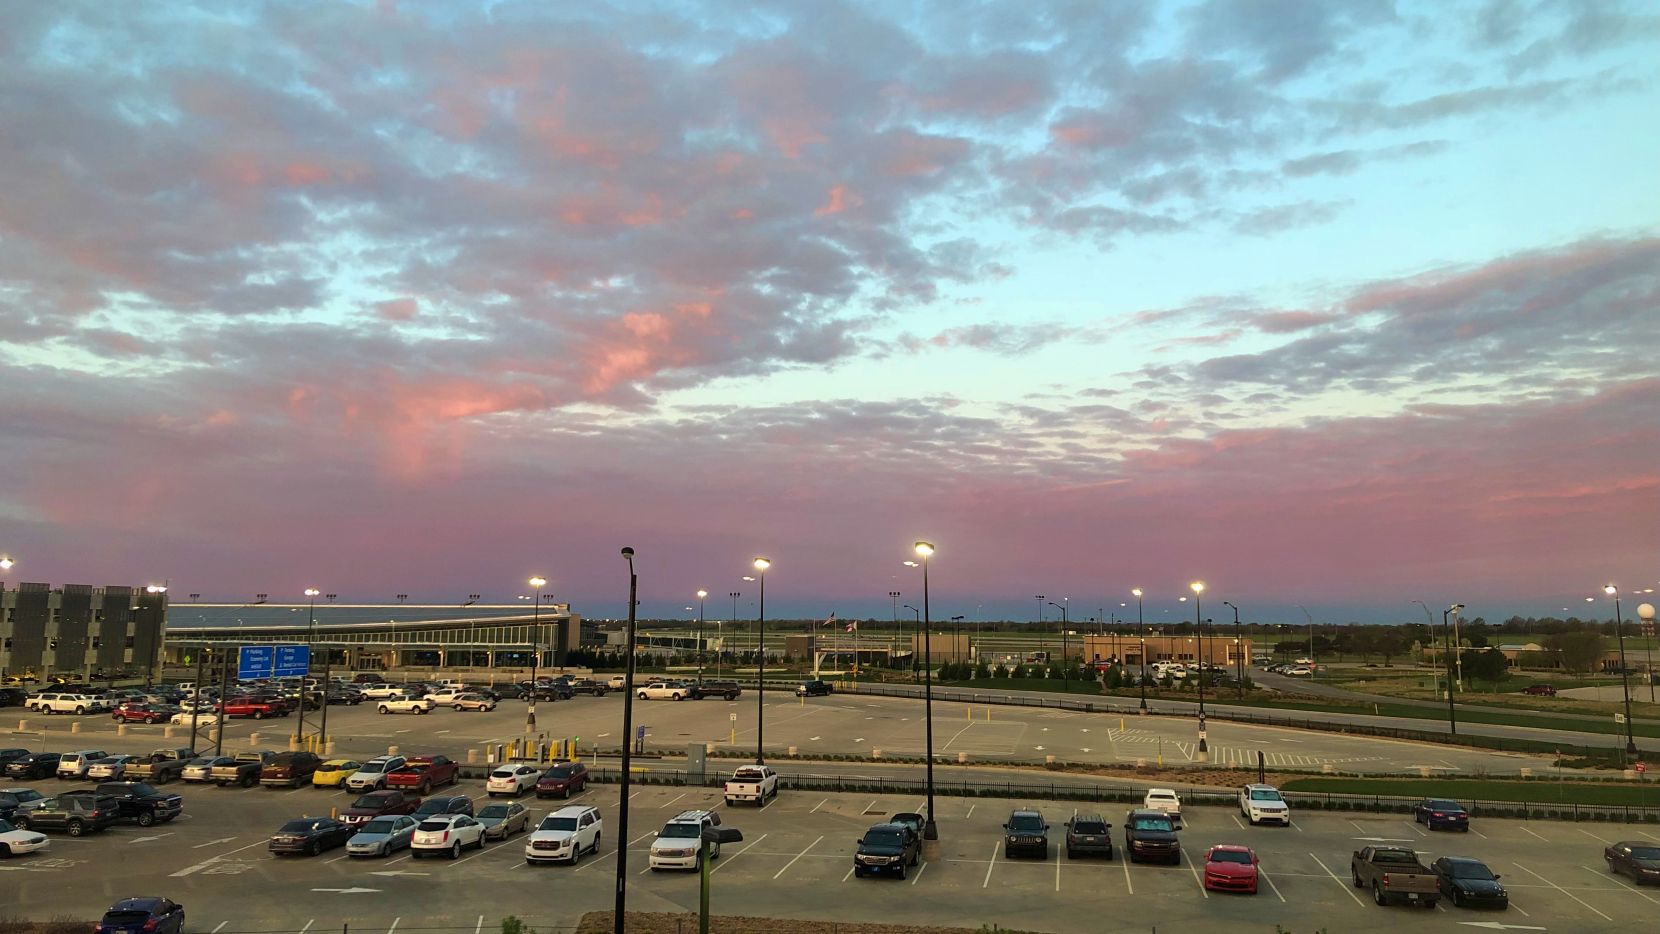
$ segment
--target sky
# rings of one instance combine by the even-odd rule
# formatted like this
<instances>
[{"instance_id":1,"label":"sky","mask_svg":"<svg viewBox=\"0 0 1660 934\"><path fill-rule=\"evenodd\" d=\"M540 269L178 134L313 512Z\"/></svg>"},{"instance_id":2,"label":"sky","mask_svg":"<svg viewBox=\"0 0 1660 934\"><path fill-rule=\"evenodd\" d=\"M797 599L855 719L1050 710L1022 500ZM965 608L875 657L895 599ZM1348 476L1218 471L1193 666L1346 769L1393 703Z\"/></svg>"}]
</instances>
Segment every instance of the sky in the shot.
<instances>
[{"instance_id":1,"label":"sky","mask_svg":"<svg viewBox=\"0 0 1660 934\"><path fill-rule=\"evenodd\" d=\"M1206 580L1205 607L1265 622L1413 620L1455 601L1488 618L1576 611L1610 579L1631 590L1660 584L1660 16L1652 4L1567 0L1306 3L1301 0L906 2L328 3L0 4L0 551L18 562L7 583L166 583L216 600L318 587L351 600L512 600L534 573L587 616L624 615L628 581L620 547L636 549L642 614L678 615L707 589L709 616L760 613L750 559L768 556L766 616L884 616L922 596L911 543L931 540L929 615L1024 619L1134 612L1130 587L1144 588L1149 619L1192 612L1174 598Z\"/></svg>"}]
</instances>

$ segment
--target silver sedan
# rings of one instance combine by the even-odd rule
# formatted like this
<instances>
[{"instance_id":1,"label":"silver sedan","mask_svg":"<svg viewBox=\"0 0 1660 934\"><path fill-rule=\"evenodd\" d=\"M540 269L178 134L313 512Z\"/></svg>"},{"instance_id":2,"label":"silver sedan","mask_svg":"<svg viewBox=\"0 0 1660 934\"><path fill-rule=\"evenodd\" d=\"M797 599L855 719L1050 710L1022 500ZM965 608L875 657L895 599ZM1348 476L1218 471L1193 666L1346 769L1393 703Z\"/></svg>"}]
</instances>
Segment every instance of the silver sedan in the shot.
<instances>
[{"instance_id":1,"label":"silver sedan","mask_svg":"<svg viewBox=\"0 0 1660 934\"><path fill-rule=\"evenodd\" d=\"M347 842L347 852L349 856L387 856L396 850L408 848L418 825L414 818L404 815L375 818L367 822Z\"/></svg>"},{"instance_id":2,"label":"silver sedan","mask_svg":"<svg viewBox=\"0 0 1660 934\"><path fill-rule=\"evenodd\" d=\"M525 831L528 827L530 812L525 806L516 802L487 804L477 815L478 823L485 825L485 839L497 839L504 840L513 834Z\"/></svg>"}]
</instances>

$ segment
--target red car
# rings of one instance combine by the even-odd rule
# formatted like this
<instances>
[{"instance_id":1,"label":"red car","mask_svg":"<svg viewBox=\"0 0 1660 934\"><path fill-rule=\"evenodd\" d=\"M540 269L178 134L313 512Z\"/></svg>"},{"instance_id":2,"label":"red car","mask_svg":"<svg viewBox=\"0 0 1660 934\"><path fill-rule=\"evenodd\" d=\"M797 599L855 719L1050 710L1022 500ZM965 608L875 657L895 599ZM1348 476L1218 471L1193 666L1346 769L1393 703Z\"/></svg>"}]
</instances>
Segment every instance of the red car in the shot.
<instances>
[{"instance_id":1,"label":"red car","mask_svg":"<svg viewBox=\"0 0 1660 934\"><path fill-rule=\"evenodd\" d=\"M1524 694L1540 696L1548 696L1553 697L1557 695L1557 690L1555 686L1547 683L1531 684L1523 689Z\"/></svg>"},{"instance_id":2,"label":"red car","mask_svg":"<svg viewBox=\"0 0 1660 934\"><path fill-rule=\"evenodd\" d=\"M561 761L555 763L543 773L536 783L535 790L537 798L544 798L556 795L566 798L585 789L588 773L585 765L579 762Z\"/></svg>"},{"instance_id":3,"label":"red car","mask_svg":"<svg viewBox=\"0 0 1660 934\"><path fill-rule=\"evenodd\" d=\"M404 767L387 774L386 783L388 788L416 789L423 797L436 787L455 783L459 777L458 764L441 755L409 756Z\"/></svg>"},{"instance_id":4,"label":"red car","mask_svg":"<svg viewBox=\"0 0 1660 934\"><path fill-rule=\"evenodd\" d=\"M1206 890L1232 891L1256 894L1258 890L1258 857L1250 847L1235 845L1218 845L1210 848L1206 856L1203 874L1203 885Z\"/></svg>"},{"instance_id":5,"label":"red car","mask_svg":"<svg viewBox=\"0 0 1660 934\"><path fill-rule=\"evenodd\" d=\"M129 703L123 705L112 712L112 719L122 723L137 722L148 724L156 724L165 722L172 714L148 703Z\"/></svg>"}]
</instances>

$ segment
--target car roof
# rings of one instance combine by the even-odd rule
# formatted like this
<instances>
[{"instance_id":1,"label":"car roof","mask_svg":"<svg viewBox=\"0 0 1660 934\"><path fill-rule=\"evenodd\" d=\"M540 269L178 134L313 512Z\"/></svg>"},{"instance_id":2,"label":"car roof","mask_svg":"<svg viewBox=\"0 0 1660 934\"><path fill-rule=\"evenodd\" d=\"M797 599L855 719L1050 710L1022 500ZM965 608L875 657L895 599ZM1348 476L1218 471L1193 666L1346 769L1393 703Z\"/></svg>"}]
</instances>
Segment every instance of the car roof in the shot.
<instances>
[{"instance_id":1,"label":"car roof","mask_svg":"<svg viewBox=\"0 0 1660 934\"><path fill-rule=\"evenodd\" d=\"M1166 788L1149 788L1147 792L1149 796L1155 795L1160 796L1178 796L1174 789Z\"/></svg>"},{"instance_id":2,"label":"car roof","mask_svg":"<svg viewBox=\"0 0 1660 934\"><path fill-rule=\"evenodd\" d=\"M1073 819L1074 823L1081 822L1097 822L1106 823L1104 816L1098 813L1082 813L1074 815Z\"/></svg>"},{"instance_id":3,"label":"car roof","mask_svg":"<svg viewBox=\"0 0 1660 934\"><path fill-rule=\"evenodd\" d=\"M1270 784L1260 783L1251 783L1244 786L1246 790L1266 790L1277 791L1278 789L1274 786Z\"/></svg>"},{"instance_id":4,"label":"car roof","mask_svg":"<svg viewBox=\"0 0 1660 934\"><path fill-rule=\"evenodd\" d=\"M577 816L597 809L591 806L583 805L566 805L551 813L549 816Z\"/></svg>"},{"instance_id":5,"label":"car roof","mask_svg":"<svg viewBox=\"0 0 1660 934\"><path fill-rule=\"evenodd\" d=\"M1210 847L1211 852L1221 851L1226 852L1242 852L1247 853L1251 852L1251 848L1245 845L1233 844L1218 844Z\"/></svg>"},{"instance_id":6,"label":"car roof","mask_svg":"<svg viewBox=\"0 0 1660 934\"><path fill-rule=\"evenodd\" d=\"M902 823L891 821L887 821L874 824L867 828L867 833L873 831L901 831L910 829L908 825Z\"/></svg>"},{"instance_id":7,"label":"car roof","mask_svg":"<svg viewBox=\"0 0 1660 934\"><path fill-rule=\"evenodd\" d=\"M1437 860L1451 864L1462 864L1485 865L1483 861L1479 859L1471 857L1449 856L1445 856Z\"/></svg>"}]
</instances>

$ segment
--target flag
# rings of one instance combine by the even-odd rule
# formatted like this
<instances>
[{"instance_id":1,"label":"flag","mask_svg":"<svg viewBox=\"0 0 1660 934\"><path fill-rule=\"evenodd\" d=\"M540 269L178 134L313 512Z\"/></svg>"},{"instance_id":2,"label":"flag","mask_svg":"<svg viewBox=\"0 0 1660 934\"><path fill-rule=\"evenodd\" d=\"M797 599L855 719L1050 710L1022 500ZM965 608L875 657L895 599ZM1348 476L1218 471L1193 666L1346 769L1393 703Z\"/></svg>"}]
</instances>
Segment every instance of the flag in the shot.
<instances>
[{"instance_id":1,"label":"flag","mask_svg":"<svg viewBox=\"0 0 1660 934\"><path fill-rule=\"evenodd\" d=\"M856 632L857 628L857 620L853 620L848 623L845 628L847 632Z\"/></svg>"},{"instance_id":2,"label":"flag","mask_svg":"<svg viewBox=\"0 0 1660 934\"><path fill-rule=\"evenodd\" d=\"M837 618L837 614L833 611L821 625L828 626L834 624Z\"/></svg>"}]
</instances>

